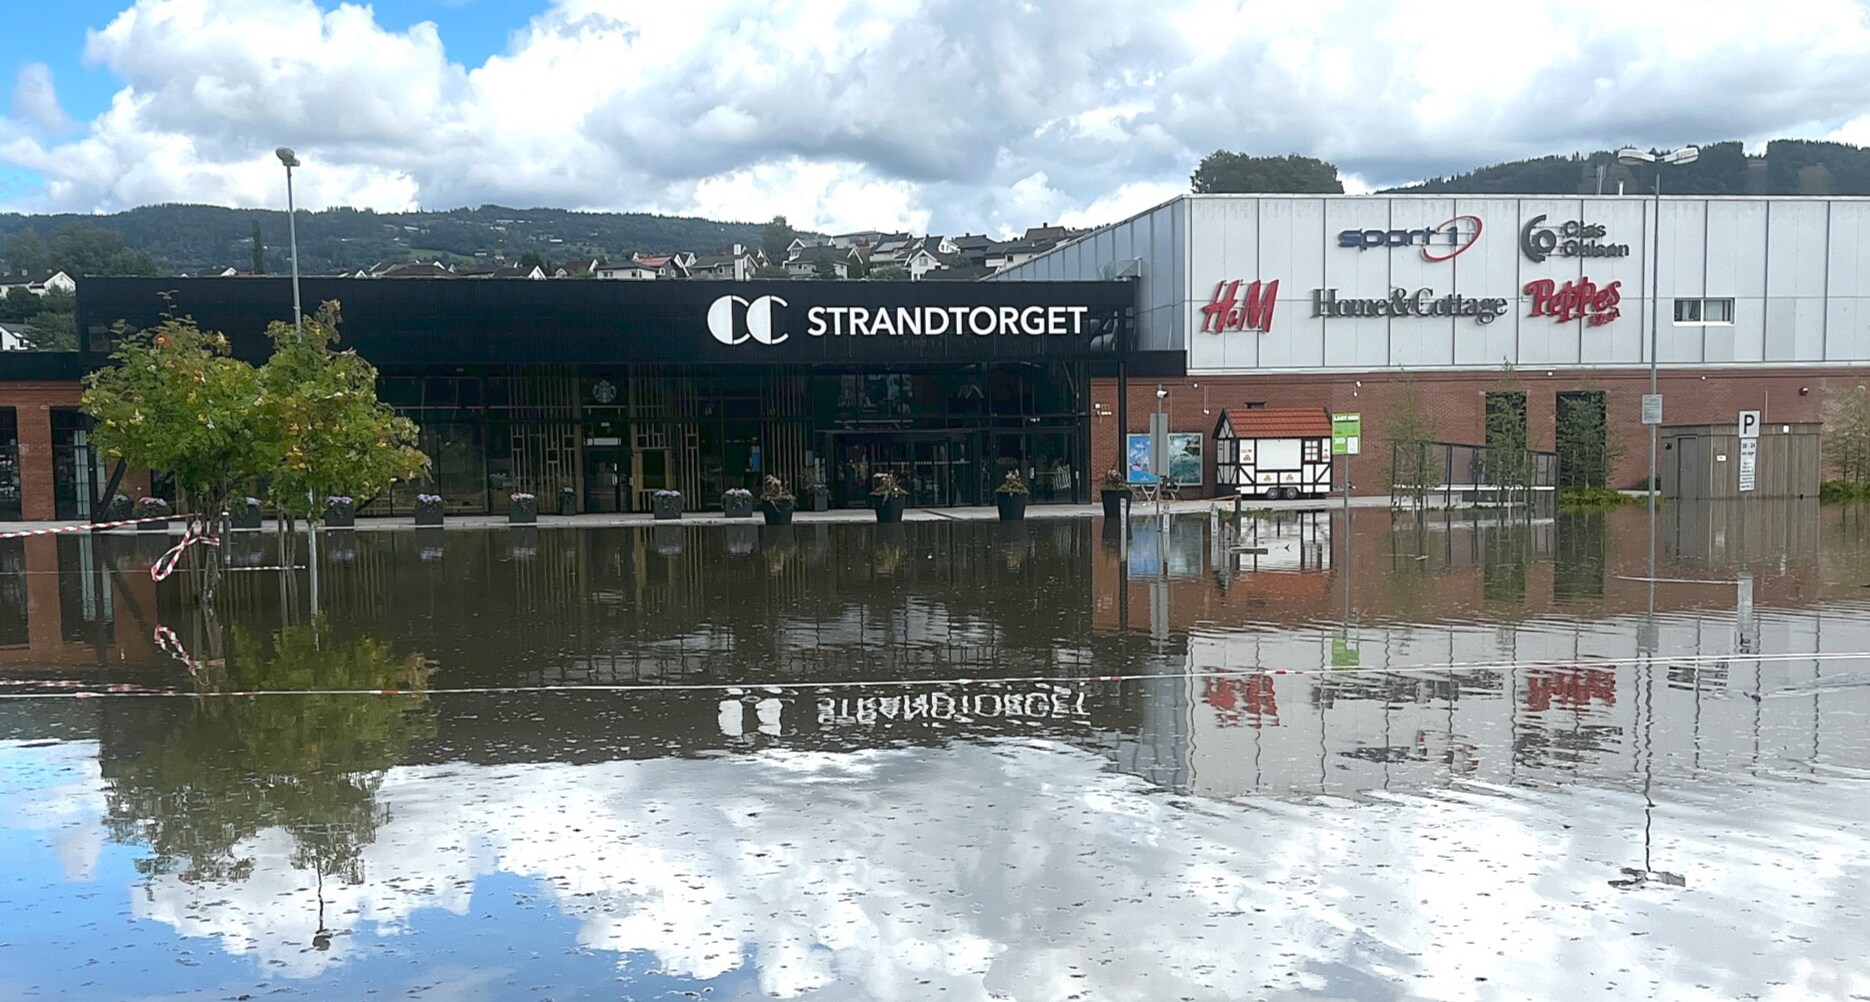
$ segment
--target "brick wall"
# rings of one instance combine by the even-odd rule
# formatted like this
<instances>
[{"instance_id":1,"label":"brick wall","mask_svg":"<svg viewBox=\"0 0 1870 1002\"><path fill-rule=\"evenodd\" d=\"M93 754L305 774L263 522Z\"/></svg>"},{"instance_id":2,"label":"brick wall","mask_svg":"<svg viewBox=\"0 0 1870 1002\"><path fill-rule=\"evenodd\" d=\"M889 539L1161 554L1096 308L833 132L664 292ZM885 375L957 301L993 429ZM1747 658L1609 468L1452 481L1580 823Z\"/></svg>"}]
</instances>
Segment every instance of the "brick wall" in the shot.
<instances>
[{"instance_id":1,"label":"brick wall","mask_svg":"<svg viewBox=\"0 0 1870 1002\"><path fill-rule=\"evenodd\" d=\"M0 407L14 407L17 420L22 502L22 518L28 521L48 521L56 518L51 413L53 408L76 408L83 390L77 381L38 382L16 381L0 383ZM134 497L149 490L148 474L127 474L119 491Z\"/></svg>"},{"instance_id":2,"label":"brick wall","mask_svg":"<svg viewBox=\"0 0 1870 1002\"><path fill-rule=\"evenodd\" d=\"M1170 393L1164 403L1172 431L1212 433L1222 409L1259 401L1270 407L1315 407L1362 414L1366 450L1351 462L1351 477L1355 494L1379 494L1384 492L1384 420L1411 379L1423 408L1433 417L1441 441L1484 443L1484 394L1502 385L1499 373L1450 372L1344 374L1266 374L1195 376L1160 383ZM1792 369L1759 368L1661 373L1667 424L1731 423L1740 409L1764 410L1767 421L1819 421L1827 391L1852 387L1870 379L1870 368ZM1557 393L1594 387L1608 393L1612 442L1622 449L1612 477L1612 486L1630 487L1647 475L1647 433L1640 423L1640 397L1648 391L1648 370L1516 370L1517 379L1527 393L1529 434L1534 448L1553 449ZM1096 473L1122 464L1115 379L1097 379L1093 384L1092 463ZM1128 431L1146 433L1156 402L1157 380L1130 380ZM1206 448L1205 494L1214 492L1213 447L1211 437Z\"/></svg>"}]
</instances>

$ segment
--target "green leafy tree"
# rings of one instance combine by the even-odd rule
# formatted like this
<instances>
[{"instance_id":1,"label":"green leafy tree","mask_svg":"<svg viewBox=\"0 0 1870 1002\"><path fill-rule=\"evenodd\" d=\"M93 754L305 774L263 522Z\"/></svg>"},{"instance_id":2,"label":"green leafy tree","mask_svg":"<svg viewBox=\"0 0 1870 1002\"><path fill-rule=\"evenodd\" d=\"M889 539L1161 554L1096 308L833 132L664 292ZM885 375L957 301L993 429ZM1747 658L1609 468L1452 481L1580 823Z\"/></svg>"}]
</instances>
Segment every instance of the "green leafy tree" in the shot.
<instances>
[{"instance_id":1,"label":"green leafy tree","mask_svg":"<svg viewBox=\"0 0 1870 1002\"><path fill-rule=\"evenodd\" d=\"M264 422L260 373L248 363L230 357L226 337L199 329L192 321L171 319L153 329L124 339L112 357L115 364L86 376L82 409L93 418L92 440L107 458L166 473L185 495L191 532L220 538L227 499L233 491L270 472L275 463L274 435ZM219 577L218 546L206 547L203 597L210 602Z\"/></svg>"},{"instance_id":2,"label":"green leafy tree","mask_svg":"<svg viewBox=\"0 0 1870 1002\"><path fill-rule=\"evenodd\" d=\"M122 233L93 225L77 224L54 230L46 242L46 264L43 270L62 270L75 279L88 275L131 276L158 276L162 273L151 256L146 251L127 249Z\"/></svg>"},{"instance_id":3,"label":"green leafy tree","mask_svg":"<svg viewBox=\"0 0 1870 1002\"><path fill-rule=\"evenodd\" d=\"M1839 479L1852 486L1854 491L1860 493L1865 484L1870 484L1870 387L1858 386L1828 392L1824 408L1823 447L1824 458L1832 467Z\"/></svg>"},{"instance_id":4,"label":"green leafy tree","mask_svg":"<svg viewBox=\"0 0 1870 1002\"><path fill-rule=\"evenodd\" d=\"M1335 166L1322 160L1297 155L1260 157L1218 149L1203 159L1191 177L1192 190L1196 193L1342 193L1343 188Z\"/></svg>"},{"instance_id":5,"label":"green leafy tree","mask_svg":"<svg viewBox=\"0 0 1870 1002\"><path fill-rule=\"evenodd\" d=\"M1500 502L1511 503L1522 496L1529 500L1534 465L1529 436L1526 390L1511 365L1502 368L1500 383L1485 395L1485 465L1488 482L1497 489Z\"/></svg>"},{"instance_id":6,"label":"green leafy tree","mask_svg":"<svg viewBox=\"0 0 1870 1002\"><path fill-rule=\"evenodd\" d=\"M757 267L753 273L753 278L764 279L786 279L792 276L783 264L770 263Z\"/></svg>"},{"instance_id":7,"label":"green leafy tree","mask_svg":"<svg viewBox=\"0 0 1870 1002\"><path fill-rule=\"evenodd\" d=\"M257 276L266 274L265 263L265 246L262 235L261 224L257 218L251 222L251 273Z\"/></svg>"},{"instance_id":8,"label":"green leafy tree","mask_svg":"<svg viewBox=\"0 0 1870 1002\"><path fill-rule=\"evenodd\" d=\"M906 268L895 265L887 265L876 268L868 274L867 279L878 281L908 281L912 276Z\"/></svg>"},{"instance_id":9,"label":"green leafy tree","mask_svg":"<svg viewBox=\"0 0 1870 1002\"><path fill-rule=\"evenodd\" d=\"M36 230L28 228L14 232L8 238L4 254L7 273L35 273L48 270L49 260L45 246Z\"/></svg>"},{"instance_id":10,"label":"green leafy tree","mask_svg":"<svg viewBox=\"0 0 1870 1002\"><path fill-rule=\"evenodd\" d=\"M270 652L254 638L236 629L227 668L211 669L196 682L206 692L311 690L291 698L253 699L212 698L189 701L160 742L124 760L106 762L105 825L115 842L146 846L149 854L135 864L143 874L178 873L187 881L227 882L247 878L255 861L239 853L239 845L263 829L282 828L294 839L293 866L361 882L360 855L387 816L375 797L384 773L403 759L411 743L434 736L435 723L426 692L434 665L418 653L400 658L384 643L370 638L342 641L322 617L308 625L283 628L272 636ZM399 696L321 695L316 691L379 692L390 688Z\"/></svg>"},{"instance_id":11,"label":"green leafy tree","mask_svg":"<svg viewBox=\"0 0 1870 1002\"><path fill-rule=\"evenodd\" d=\"M815 277L822 280L829 280L838 278L834 263L829 258L820 258L815 262L814 269Z\"/></svg>"},{"instance_id":12,"label":"green leafy tree","mask_svg":"<svg viewBox=\"0 0 1870 1002\"><path fill-rule=\"evenodd\" d=\"M785 261L791 244L797 237L797 232L783 215L776 215L763 228L761 236L761 248L768 262L777 263Z\"/></svg>"},{"instance_id":13,"label":"green leafy tree","mask_svg":"<svg viewBox=\"0 0 1870 1002\"><path fill-rule=\"evenodd\" d=\"M1436 422L1424 405L1414 380L1408 378L1384 422L1384 436L1390 448L1390 461L1387 476L1390 495L1394 498L1407 500L1415 508L1423 508L1428 493L1446 479L1442 452L1433 444L1438 436Z\"/></svg>"},{"instance_id":14,"label":"green leafy tree","mask_svg":"<svg viewBox=\"0 0 1870 1002\"><path fill-rule=\"evenodd\" d=\"M528 250L520 255L517 264L522 269L539 268L549 273L552 267L549 261L535 251Z\"/></svg>"},{"instance_id":15,"label":"green leafy tree","mask_svg":"<svg viewBox=\"0 0 1870 1002\"><path fill-rule=\"evenodd\" d=\"M29 349L40 351L77 351L79 347L74 313L70 311L43 311L29 316L25 321L32 329L32 335L27 339Z\"/></svg>"},{"instance_id":16,"label":"green leafy tree","mask_svg":"<svg viewBox=\"0 0 1870 1002\"><path fill-rule=\"evenodd\" d=\"M388 488L395 481L424 475L430 462L415 446L420 437L416 426L376 398L376 370L353 351L335 351L341 319L337 302L326 302L296 330L290 323L274 322L267 332L274 342L274 353L260 373L265 396L261 407L276 462L270 472L269 498L280 510L314 520L322 516L327 496L347 496L362 501Z\"/></svg>"}]
</instances>

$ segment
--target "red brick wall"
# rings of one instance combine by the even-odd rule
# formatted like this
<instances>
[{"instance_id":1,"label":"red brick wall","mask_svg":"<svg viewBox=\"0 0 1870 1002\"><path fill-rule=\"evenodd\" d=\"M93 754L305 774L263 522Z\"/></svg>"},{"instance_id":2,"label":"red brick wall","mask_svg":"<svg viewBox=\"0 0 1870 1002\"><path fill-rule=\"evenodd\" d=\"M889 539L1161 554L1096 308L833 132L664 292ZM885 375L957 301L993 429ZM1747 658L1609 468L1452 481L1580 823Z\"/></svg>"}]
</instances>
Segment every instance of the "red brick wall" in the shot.
<instances>
[{"instance_id":1,"label":"red brick wall","mask_svg":"<svg viewBox=\"0 0 1870 1002\"><path fill-rule=\"evenodd\" d=\"M1411 379L1421 404L1434 419L1440 440L1470 443L1484 443L1484 394L1502 384L1495 372L1345 373L1192 376L1160 383L1170 393L1164 403L1172 431L1211 434L1223 408L1261 401L1270 407L1315 407L1362 414L1366 450L1352 461L1351 476L1355 494L1381 494L1384 489L1384 420ZM1661 373L1667 424L1732 422L1740 409L1764 409L1767 421L1820 421L1827 390L1851 387L1870 379L1870 368L1820 369L1759 368ZM1647 433L1640 423L1640 397L1648 391L1648 370L1535 370L1515 372L1527 394L1529 434L1535 449L1553 449L1557 393L1591 387L1609 393L1611 434L1623 451L1613 473L1612 486L1630 487L1647 475ZM1117 380L1097 379L1093 384L1092 461L1095 472L1122 465L1117 415ZM1129 389L1129 432L1145 433L1156 404L1157 380L1131 379ZM1206 493L1214 492L1212 439L1207 443Z\"/></svg>"},{"instance_id":2,"label":"red brick wall","mask_svg":"<svg viewBox=\"0 0 1870 1002\"><path fill-rule=\"evenodd\" d=\"M50 411L54 408L77 407L83 389L78 382L0 382L0 407L15 407L17 420L23 519L30 521L49 521L56 517ZM127 474L118 491L134 497L147 492L149 484L147 473Z\"/></svg>"}]
</instances>

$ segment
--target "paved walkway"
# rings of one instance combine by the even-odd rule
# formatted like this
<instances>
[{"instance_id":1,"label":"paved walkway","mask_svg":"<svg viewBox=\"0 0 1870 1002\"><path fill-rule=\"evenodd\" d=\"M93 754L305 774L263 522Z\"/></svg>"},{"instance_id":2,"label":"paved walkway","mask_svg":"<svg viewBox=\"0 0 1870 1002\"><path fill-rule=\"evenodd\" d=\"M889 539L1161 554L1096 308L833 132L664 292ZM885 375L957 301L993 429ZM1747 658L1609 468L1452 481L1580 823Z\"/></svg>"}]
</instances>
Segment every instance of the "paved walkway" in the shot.
<instances>
[{"instance_id":1,"label":"paved walkway","mask_svg":"<svg viewBox=\"0 0 1870 1002\"><path fill-rule=\"evenodd\" d=\"M679 521L657 523L649 513L557 515L540 514L537 524L543 528L590 528L663 524L732 525L762 522L757 512L750 518L729 518L719 512L686 512ZM963 507L959 508L909 508L904 513L904 522L991 521L999 518L995 507ZM1101 504L1034 504L1027 508L1027 520L1094 517L1102 514ZM875 523L875 514L867 508L795 513L794 524ZM1250 502L1242 506L1246 511L1285 511L1320 510L1342 506L1342 497L1326 503L1314 500ZM503 515L449 515L442 528L453 530L502 528L510 525ZM409 530L415 528L411 515L374 518L360 515L354 528L359 531ZM1232 512L1232 501L1206 499L1164 502L1166 510L1179 513L1206 512L1211 505L1218 505L1224 514ZM71 522L0 522L0 535L69 526ZM1353 508L1388 507L1387 495L1351 498ZM1139 503L1133 506L1132 516L1143 517L1155 506ZM179 517L171 522L170 532L180 534L183 522ZM133 535L136 530L126 528L111 531ZM272 530L275 522L267 520L265 530Z\"/></svg>"}]
</instances>

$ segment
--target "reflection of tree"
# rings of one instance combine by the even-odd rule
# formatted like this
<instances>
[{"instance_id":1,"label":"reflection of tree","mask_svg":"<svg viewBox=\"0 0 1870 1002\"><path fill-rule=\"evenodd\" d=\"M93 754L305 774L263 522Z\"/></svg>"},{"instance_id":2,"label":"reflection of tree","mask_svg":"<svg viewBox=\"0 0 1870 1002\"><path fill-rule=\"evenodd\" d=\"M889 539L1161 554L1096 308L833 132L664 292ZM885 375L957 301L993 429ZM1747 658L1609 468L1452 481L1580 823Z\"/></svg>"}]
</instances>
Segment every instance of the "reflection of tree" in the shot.
<instances>
[{"instance_id":1,"label":"reflection of tree","mask_svg":"<svg viewBox=\"0 0 1870 1002\"><path fill-rule=\"evenodd\" d=\"M270 657L253 637L235 630L232 659L223 676L202 683L214 693L300 691L306 694L247 697L205 693L157 746L115 769L107 795L107 824L115 841L146 843L150 853L136 864L147 875L174 872L189 882L242 880L252 872L253 860L237 856L237 845L266 828L280 827L295 839L294 866L359 882L362 878L358 855L387 817L375 797L383 772L400 761L410 742L434 735L434 723L424 694L433 665L418 654L399 659L386 644L367 638L340 642L322 618L309 625L285 627L273 635ZM403 690L403 695L375 695L385 689ZM339 695L362 690L369 695Z\"/></svg>"}]
</instances>

